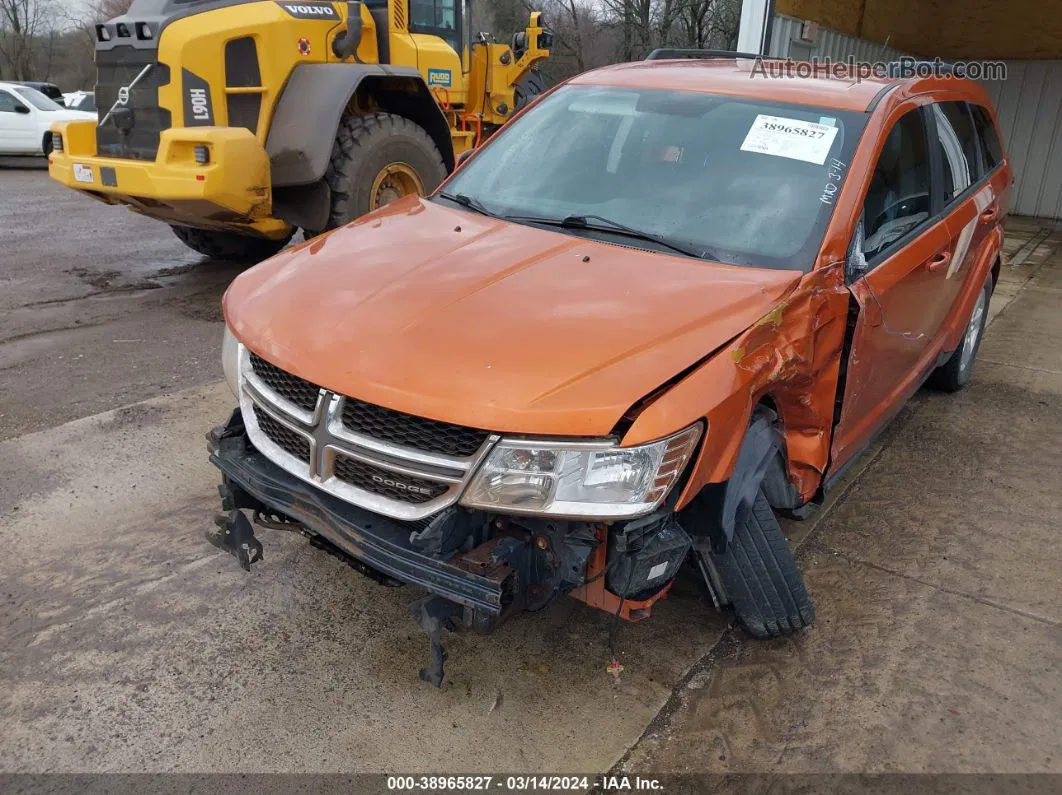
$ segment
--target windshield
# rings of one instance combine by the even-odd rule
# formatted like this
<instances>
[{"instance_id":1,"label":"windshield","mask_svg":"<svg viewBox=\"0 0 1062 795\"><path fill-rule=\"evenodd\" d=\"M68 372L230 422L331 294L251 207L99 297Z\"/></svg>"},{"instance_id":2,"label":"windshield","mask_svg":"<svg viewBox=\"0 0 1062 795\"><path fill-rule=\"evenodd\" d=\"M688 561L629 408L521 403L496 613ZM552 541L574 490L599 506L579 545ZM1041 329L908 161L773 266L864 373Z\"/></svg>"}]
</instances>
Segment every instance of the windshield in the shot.
<instances>
[{"instance_id":1,"label":"windshield","mask_svg":"<svg viewBox=\"0 0 1062 795\"><path fill-rule=\"evenodd\" d=\"M572 216L601 220L645 233L711 259L740 265L808 271L812 267L865 118L864 114L692 92L568 86L558 90L496 136L481 153L447 183L444 193L465 196L497 215L562 219ZM613 242L617 235L583 228L564 230Z\"/></svg>"},{"instance_id":2,"label":"windshield","mask_svg":"<svg viewBox=\"0 0 1062 795\"><path fill-rule=\"evenodd\" d=\"M33 88L28 86L13 86L13 89L23 98L39 110L46 111L62 110L62 107L45 95Z\"/></svg>"}]
</instances>

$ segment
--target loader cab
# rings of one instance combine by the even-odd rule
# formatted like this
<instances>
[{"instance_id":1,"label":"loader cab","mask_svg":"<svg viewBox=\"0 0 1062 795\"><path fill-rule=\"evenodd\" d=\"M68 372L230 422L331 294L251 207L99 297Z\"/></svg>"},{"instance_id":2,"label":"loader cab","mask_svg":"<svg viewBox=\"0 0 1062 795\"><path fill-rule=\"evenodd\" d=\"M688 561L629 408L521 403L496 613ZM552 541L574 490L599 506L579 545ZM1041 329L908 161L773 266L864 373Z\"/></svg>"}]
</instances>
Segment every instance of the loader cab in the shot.
<instances>
[{"instance_id":1,"label":"loader cab","mask_svg":"<svg viewBox=\"0 0 1062 795\"><path fill-rule=\"evenodd\" d=\"M379 34L378 46L381 63L415 65L441 104L464 104L466 97L465 74L468 61L467 16L469 3L465 0L363 0Z\"/></svg>"}]
</instances>

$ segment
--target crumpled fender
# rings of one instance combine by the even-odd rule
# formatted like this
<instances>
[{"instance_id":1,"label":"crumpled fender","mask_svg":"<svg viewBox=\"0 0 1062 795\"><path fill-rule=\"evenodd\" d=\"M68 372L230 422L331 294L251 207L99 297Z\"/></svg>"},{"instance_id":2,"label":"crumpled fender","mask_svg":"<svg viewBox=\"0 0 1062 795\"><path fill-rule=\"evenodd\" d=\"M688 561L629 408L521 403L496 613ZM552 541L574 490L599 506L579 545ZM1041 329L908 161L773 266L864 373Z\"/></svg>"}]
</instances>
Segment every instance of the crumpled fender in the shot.
<instances>
[{"instance_id":1,"label":"crumpled fender","mask_svg":"<svg viewBox=\"0 0 1062 795\"><path fill-rule=\"evenodd\" d=\"M764 404L777 412L778 449L783 449L787 477L803 503L811 499L818 490L827 467L850 295L845 285L842 262L808 272L772 310L640 410L622 441L624 445L639 444L669 435L698 420L707 421L707 431L687 481L675 504L678 509L685 507L706 487L728 482L738 467L755 409ZM754 458L766 455L767 439L762 439L746 454ZM729 499L738 501L731 510L736 517L742 502L742 487ZM741 463L742 472L758 473L759 463L747 470Z\"/></svg>"}]
</instances>

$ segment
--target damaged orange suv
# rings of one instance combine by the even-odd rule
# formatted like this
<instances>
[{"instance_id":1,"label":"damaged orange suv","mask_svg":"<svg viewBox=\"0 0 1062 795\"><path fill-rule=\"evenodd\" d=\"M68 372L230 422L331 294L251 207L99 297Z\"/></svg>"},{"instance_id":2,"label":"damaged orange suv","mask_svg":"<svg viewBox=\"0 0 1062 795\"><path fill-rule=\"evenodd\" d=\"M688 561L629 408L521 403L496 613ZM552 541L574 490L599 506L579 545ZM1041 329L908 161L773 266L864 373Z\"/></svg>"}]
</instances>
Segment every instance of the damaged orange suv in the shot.
<instances>
[{"instance_id":1,"label":"damaged orange suv","mask_svg":"<svg viewBox=\"0 0 1062 795\"><path fill-rule=\"evenodd\" d=\"M421 676L439 685L443 676L443 631L461 626L483 631L565 594L633 621L645 619L687 561L701 572L712 598L756 638L786 635L812 623L814 609L776 516L804 516L924 381L955 391L970 378L996 278L1012 177L987 96L978 84L946 75L854 80L835 73L788 79L766 79L755 61L684 52L584 73L544 95L466 162L431 198L407 197L333 232L286 251L238 277L225 296L224 370L240 405L227 423L209 433L212 462L224 473L216 544L235 553L246 568L263 554L252 524L294 530L382 583L417 585L428 594L413 604L414 617L430 635L434 660Z\"/></svg>"}]
</instances>

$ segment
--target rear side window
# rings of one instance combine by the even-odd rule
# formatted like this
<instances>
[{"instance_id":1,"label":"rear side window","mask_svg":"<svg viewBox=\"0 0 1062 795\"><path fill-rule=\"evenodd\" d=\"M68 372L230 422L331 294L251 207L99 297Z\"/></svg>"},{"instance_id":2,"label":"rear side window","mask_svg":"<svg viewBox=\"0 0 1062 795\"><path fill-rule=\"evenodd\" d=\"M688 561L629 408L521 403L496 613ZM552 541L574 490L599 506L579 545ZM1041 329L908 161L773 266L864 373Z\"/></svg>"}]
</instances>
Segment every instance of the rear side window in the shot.
<instances>
[{"instance_id":1,"label":"rear side window","mask_svg":"<svg viewBox=\"0 0 1062 795\"><path fill-rule=\"evenodd\" d=\"M885 251L891 244L917 227L928 219L931 211L930 194L932 180L924 118L920 109L909 112L898 121L889 134L878 160L864 206L864 228L863 251L866 258L870 259Z\"/></svg>"},{"instance_id":2,"label":"rear side window","mask_svg":"<svg viewBox=\"0 0 1062 795\"><path fill-rule=\"evenodd\" d=\"M972 183L972 170L959 135L945 114L940 104L934 104L932 108L936 125L936 144L938 148L942 165L942 186L944 201L947 202L964 192Z\"/></svg>"},{"instance_id":3,"label":"rear side window","mask_svg":"<svg viewBox=\"0 0 1062 795\"><path fill-rule=\"evenodd\" d=\"M974 124L969 105L964 102L943 102L938 105L951 128L957 136L969 167L972 181L977 182L983 175L980 165L979 148L979 139Z\"/></svg>"},{"instance_id":4,"label":"rear side window","mask_svg":"<svg viewBox=\"0 0 1062 795\"><path fill-rule=\"evenodd\" d=\"M983 106L971 105L983 152L986 172L990 171L1002 162L1002 148L998 134L989 112Z\"/></svg>"}]
</instances>

